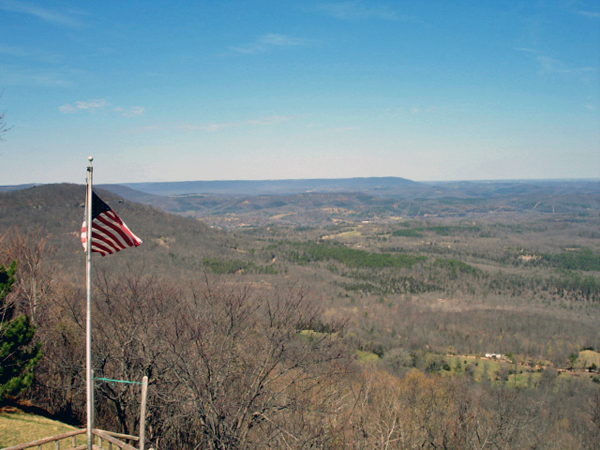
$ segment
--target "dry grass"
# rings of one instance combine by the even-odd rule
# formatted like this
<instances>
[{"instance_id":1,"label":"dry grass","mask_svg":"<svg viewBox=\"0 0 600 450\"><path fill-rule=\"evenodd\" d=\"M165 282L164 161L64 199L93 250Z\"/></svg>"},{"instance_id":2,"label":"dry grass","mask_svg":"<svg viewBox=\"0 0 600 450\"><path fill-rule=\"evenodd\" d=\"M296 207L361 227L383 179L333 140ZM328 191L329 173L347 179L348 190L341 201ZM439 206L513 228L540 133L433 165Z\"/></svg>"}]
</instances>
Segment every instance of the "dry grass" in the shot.
<instances>
[{"instance_id":1,"label":"dry grass","mask_svg":"<svg viewBox=\"0 0 600 450\"><path fill-rule=\"evenodd\" d=\"M33 414L26 413L13 406L0 409L0 448L6 447L29 442L63 433L77 429L75 427L53 420ZM83 435L78 437L78 444L84 444L86 437ZM41 447L44 449L55 449L54 443ZM71 445L71 440L69 437L68 444L63 442L62 447L66 448Z\"/></svg>"}]
</instances>

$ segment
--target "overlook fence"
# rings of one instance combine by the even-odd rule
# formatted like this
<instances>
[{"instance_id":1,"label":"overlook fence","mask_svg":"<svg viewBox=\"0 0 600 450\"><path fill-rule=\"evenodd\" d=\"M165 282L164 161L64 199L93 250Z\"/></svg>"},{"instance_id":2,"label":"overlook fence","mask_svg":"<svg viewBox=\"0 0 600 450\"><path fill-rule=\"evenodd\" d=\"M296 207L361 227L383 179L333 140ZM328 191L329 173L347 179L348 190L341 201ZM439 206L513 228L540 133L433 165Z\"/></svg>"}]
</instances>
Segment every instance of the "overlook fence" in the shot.
<instances>
[{"instance_id":1,"label":"overlook fence","mask_svg":"<svg viewBox=\"0 0 600 450\"><path fill-rule=\"evenodd\" d=\"M65 441L71 438L71 445L63 448L66 450L87 450L87 444L77 445L76 436L86 434L87 429L81 429L26 443L4 448L3 450L24 450L32 448L36 448L42 450L42 446L54 442L55 446L55 450L61 450L61 441ZM95 450L106 450L103 446L103 441L106 441L108 450L113 450L113 446L122 450L138 450L137 448L122 441L117 438L133 441L138 441L140 437L109 432L97 429L92 429L92 438L97 437L98 442L93 444L92 448Z\"/></svg>"}]
</instances>

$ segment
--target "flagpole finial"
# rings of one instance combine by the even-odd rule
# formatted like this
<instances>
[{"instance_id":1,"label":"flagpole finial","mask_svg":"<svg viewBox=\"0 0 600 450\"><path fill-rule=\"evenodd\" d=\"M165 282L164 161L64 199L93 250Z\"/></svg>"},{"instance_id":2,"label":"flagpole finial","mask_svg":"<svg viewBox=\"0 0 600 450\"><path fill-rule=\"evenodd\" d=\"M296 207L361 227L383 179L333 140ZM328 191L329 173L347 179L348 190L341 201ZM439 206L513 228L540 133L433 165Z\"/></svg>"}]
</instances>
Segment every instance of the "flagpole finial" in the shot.
<instances>
[{"instance_id":1,"label":"flagpole finial","mask_svg":"<svg viewBox=\"0 0 600 450\"><path fill-rule=\"evenodd\" d=\"M88 168L87 169L88 173L91 174L93 169L92 165L93 157L94 156L88 156L89 164ZM90 180L88 180L88 183L90 183Z\"/></svg>"}]
</instances>

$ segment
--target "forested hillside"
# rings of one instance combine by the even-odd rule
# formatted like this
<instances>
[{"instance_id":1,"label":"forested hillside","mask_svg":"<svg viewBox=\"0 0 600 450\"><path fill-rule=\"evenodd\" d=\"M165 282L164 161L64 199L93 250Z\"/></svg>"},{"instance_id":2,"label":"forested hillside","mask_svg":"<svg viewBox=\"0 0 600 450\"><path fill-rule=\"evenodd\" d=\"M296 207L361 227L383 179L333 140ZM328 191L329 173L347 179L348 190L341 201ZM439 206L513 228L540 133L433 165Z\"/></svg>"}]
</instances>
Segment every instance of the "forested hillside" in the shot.
<instances>
[{"instance_id":1,"label":"forested hillside","mask_svg":"<svg viewBox=\"0 0 600 450\"><path fill-rule=\"evenodd\" d=\"M0 229L9 236L16 232L21 234L36 233L43 237L53 250L51 258L70 274L85 275L83 248L79 238L84 214L85 186L68 184L41 186L0 194ZM179 259L194 255L204 254L208 255L232 253L231 247L235 246L231 236L207 226L200 222L162 212L154 208L131 202L101 189L96 189L97 193L121 215L127 218L127 224L141 236L144 243L134 254L125 252L110 261L111 265L125 266L133 261L137 264L141 262L154 273L159 273L194 270L175 264ZM103 263L106 259L98 258L99 264Z\"/></svg>"},{"instance_id":2,"label":"forested hillside","mask_svg":"<svg viewBox=\"0 0 600 450\"><path fill-rule=\"evenodd\" d=\"M137 381L145 375L150 379L147 435L154 448L303 449L434 449L595 449L600 439L600 205L595 183L572 186L494 186L492 195L482 187L464 186L452 193L386 197L360 193L307 193L288 196L215 196L200 194L184 197L145 196L143 200L179 214L172 215L98 189L98 193L144 242L140 247L94 260L94 368L98 377ZM0 265L17 260L16 284L7 298L37 326L36 337L43 351L31 386L21 396L73 422L85 420L84 332L84 256L79 238L83 209L84 186L52 185L0 193ZM139 390L133 384L96 383L97 420L100 427L121 432L138 432ZM119 187L122 195L141 195Z\"/></svg>"}]
</instances>

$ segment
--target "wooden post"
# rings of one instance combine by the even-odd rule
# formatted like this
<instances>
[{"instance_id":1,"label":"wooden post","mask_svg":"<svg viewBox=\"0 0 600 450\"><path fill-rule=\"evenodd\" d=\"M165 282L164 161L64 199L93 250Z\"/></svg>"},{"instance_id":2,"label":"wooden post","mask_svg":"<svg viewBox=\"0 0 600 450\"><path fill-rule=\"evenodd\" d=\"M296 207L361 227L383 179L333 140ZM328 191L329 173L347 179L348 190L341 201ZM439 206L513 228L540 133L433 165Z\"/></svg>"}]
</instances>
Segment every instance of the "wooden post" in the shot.
<instances>
[{"instance_id":1,"label":"wooden post","mask_svg":"<svg viewBox=\"0 0 600 450\"><path fill-rule=\"evenodd\" d=\"M144 375L142 383L142 397L141 401L140 424L139 447L139 450L145 450L145 421L146 409L147 397L148 377Z\"/></svg>"},{"instance_id":2,"label":"wooden post","mask_svg":"<svg viewBox=\"0 0 600 450\"><path fill-rule=\"evenodd\" d=\"M91 404L92 406L91 411L92 415L91 420L92 429L94 428L95 416L95 391L94 374L94 370L91 370L91 380L92 385L91 390Z\"/></svg>"}]
</instances>

